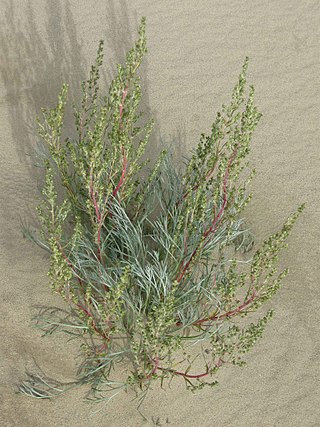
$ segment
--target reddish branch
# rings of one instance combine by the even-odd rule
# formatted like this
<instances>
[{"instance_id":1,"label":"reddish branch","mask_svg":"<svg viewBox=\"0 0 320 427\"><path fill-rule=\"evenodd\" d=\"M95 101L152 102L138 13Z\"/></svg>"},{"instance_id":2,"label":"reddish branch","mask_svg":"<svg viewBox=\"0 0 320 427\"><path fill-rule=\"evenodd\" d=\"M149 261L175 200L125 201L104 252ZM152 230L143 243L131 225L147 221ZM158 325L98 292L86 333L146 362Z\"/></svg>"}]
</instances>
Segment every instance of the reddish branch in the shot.
<instances>
[{"instance_id":1,"label":"reddish branch","mask_svg":"<svg viewBox=\"0 0 320 427\"><path fill-rule=\"evenodd\" d=\"M78 275L77 270L73 263L70 260L65 253L61 245L57 239L56 242L56 243L59 250L61 254L69 266L73 271L74 272L77 279L80 284L84 283L83 282L82 280Z\"/></svg>"},{"instance_id":2,"label":"reddish branch","mask_svg":"<svg viewBox=\"0 0 320 427\"><path fill-rule=\"evenodd\" d=\"M219 321L224 319L229 318L239 313L240 313L252 303L257 296L257 292L254 286L254 277L252 274L251 278L252 284L252 293L250 297L240 305L234 309L220 315L216 315L196 321L193 325L200 325L208 321ZM180 322L176 322L176 326L180 326L183 324Z\"/></svg>"},{"instance_id":3,"label":"reddish branch","mask_svg":"<svg viewBox=\"0 0 320 427\"><path fill-rule=\"evenodd\" d=\"M200 374L187 374L182 372L170 370L170 372L174 373L175 375L179 375L184 377L187 378L191 378L195 379L203 377L208 375L209 373L208 371L204 373ZM159 369L161 369L160 367Z\"/></svg>"},{"instance_id":4,"label":"reddish branch","mask_svg":"<svg viewBox=\"0 0 320 427\"><path fill-rule=\"evenodd\" d=\"M169 369L163 368L158 366L157 369L164 371L170 372L176 375L183 376L184 378L197 379L204 377L210 374L210 372L209 367L208 367L206 372L201 374L189 374L171 369ZM222 363L224 363L224 362L220 357L215 365L217 367L221 367Z\"/></svg>"},{"instance_id":5,"label":"reddish branch","mask_svg":"<svg viewBox=\"0 0 320 427\"><path fill-rule=\"evenodd\" d=\"M102 333L97 327L95 323L94 318L91 312L86 308L79 304L74 302L70 297L70 294L68 298L69 299L69 303L71 302L75 304L78 308L86 314L86 316L91 318L92 320L92 325L95 331L104 338L108 340L108 338L103 331ZM62 247L58 241L57 244L60 252L70 267L76 274L77 275L76 268L65 254ZM77 276L77 278L80 284L84 282Z\"/></svg>"},{"instance_id":6,"label":"reddish branch","mask_svg":"<svg viewBox=\"0 0 320 427\"><path fill-rule=\"evenodd\" d=\"M86 316L91 318L93 317L91 313L86 308L81 305L77 303L74 304L82 311L86 314Z\"/></svg>"},{"instance_id":7,"label":"reddish branch","mask_svg":"<svg viewBox=\"0 0 320 427\"><path fill-rule=\"evenodd\" d=\"M200 185L200 183L196 185L192 188L193 189L187 191L183 196L179 203L186 198L189 194L189 193L198 189ZM213 167L207 174L205 177L205 181L207 181L213 173L215 169L216 165L216 162Z\"/></svg>"},{"instance_id":8,"label":"reddish branch","mask_svg":"<svg viewBox=\"0 0 320 427\"><path fill-rule=\"evenodd\" d=\"M159 360L158 355L157 358L156 356L154 360L153 358L154 365L153 363L153 368L149 375L148 374L147 379L149 379L155 374L159 367Z\"/></svg>"},{"instance_id":9,"label":"reddish branch","mask_svg":"<svg viewBox=\"0 0 320 427\"><path fill-rule=\"evenodd\" d=\"M93 316L89 310L81 305L77 303L73 302L69 294L69 303L72 302L86 314L86 316L92 318L92 325L95 331L106 339L108 339L108 337L96 327L96 325ZM58 241L57 243L58 247L63 257L66 261L72 270L76 273L79 283L82 284L83 282L81 278L77 276L76 268L65 254L62 247Z\"/></svg>"},{"instance_id":10,"label":"reddish branch","mask_svg":"<svg viewBox=\"0 0 320 427\"><path fill-rule=\"evenodd\" d=\"M105 339L109 341L109 337L102 331L98 329L95 322L94 317L90 311L88 309L77 303L74 304L79 308L79 309L85 313L87 317L91 318L92 324L93 329L101 336Z\"/></svg>"},{"instance_id":11,"label":"reddish branch","mask_svg":"<svg viewBox=\"0 0 320 427\"><path fill-rule=\"evenodd\" d=\"M257 295L257 292L255 288L254 289L253 287L251 296L245 301L240 305L234 309L220 315L216 315L212 316L196 321L193 325L200 325L208 321L218 321L222 320L226 318L229 318L241 312L246 308L247 308L249 304L253 302ZM176 322L176 326L181 326L183 322Z\"/></svg>"},{"instance_id":12,"label":"reddish branch","mask_svg":"<svg viewBox=\"0 0 320 427\"><path fill-rule=\"evenodd\" d=\"M223 202L219 210L217 215L215 215L212 225L204 232L203 237L205 240L211 234L215 232L219 224L220 220L224 213L227 203L227 185L231 166L234 159L237 153L237 150L234 150L228 162L227 168L223 180ZM178 283L182 280L191 262L198 251L200 244L194 249L189 259L183 267L177 279Z\"/></svg>"},{"instance_id":13,"label":"reddish branch","mask_svg":"<svg viewBox=\"0 0 320 427\"><path fill-rule=\"evenodd\" d=\"M73 265L69 259L65 254L63 249L61 245L58 241L57 239L56 242L56 243L59 250L61 254L71 269L76 273L75 267Z\"/></svg>"},{"instance_id":14,"label":"reddish branch","mask_svg":"<svg viewBox=\"0 0 320 427\"><path fill-rule=\"evenodd\" d=\"M107 210L104 214L101 213L96 196L98 194L94 191L93 186L93 172L91 169L90 176L90 197L92 201L95 210L97 225L98 223L97 238L97 244L98 248L97 255L99 261L101 261L101 233L103 224L108 212ZM122 148L123 164L122 171L120 179L116 187L113 192L113 197L117 194L123 184L125 177L127 169L127 159L123 144L122 144ZM120 129L122 129L122 124L123 108L125 99L127 95L128 87L126 87L123 92L122 98L119 111L120 121Z\"/></svg>"},{"instance_id":15,"label":"reddish branch","mask_svg":"<svg viewBox=\"0 0 320 427\"><path fill-rule=\"evenodd\" d=\"M177 203L179 203L186 198L191 191L194 191L199 188L200 184L196 184L192 189L188 191L184 194L182 199ZM213 167L209 171L205 177L205 181L206 181L210 178L214 171L216 167L217 163L217 161L216 161ZM217 153L217 157L222 152L224 147L225 147L226 143L224 143L222 147L219 149L218 147Z\"/></svg>"},{"instance_id":16,"label":"reddish branch","mask_svg":"<svg viewBox=\"0 0 320 427\"><path fill-rule=\"evenodd\" d=\"M256 297L257 296L257 292L255 288L253 288L251 296L245 301L240 305L234 309L222 314L217 316L213 316L203 319L200 320L194 323L194 325L199 325L207 321L213 321L217 320L219 321L233 316L238 313L242 312Z\"/></svg>"}]
</instances>

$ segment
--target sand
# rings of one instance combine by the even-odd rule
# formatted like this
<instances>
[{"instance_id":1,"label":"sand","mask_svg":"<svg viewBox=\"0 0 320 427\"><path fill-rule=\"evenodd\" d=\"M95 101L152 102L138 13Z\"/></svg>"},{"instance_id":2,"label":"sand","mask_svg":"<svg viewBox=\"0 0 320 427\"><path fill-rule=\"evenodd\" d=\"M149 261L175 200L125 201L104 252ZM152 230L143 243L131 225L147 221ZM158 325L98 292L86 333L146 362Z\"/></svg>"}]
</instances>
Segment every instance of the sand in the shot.
<instances>
[{"instance_id":1,"label":"sand","mask_svg":"<svg viewBox=\"0 0 320 427\"><path fill-rule=\"evenodd\" d=\"M320 40L320 3L316 0L285 0L253 1L229 0L171 1L130 0L120 2L108 0L65 1L23 0L1 0L0 57L1 190L0 195L1 228L0 271L1 303L0 378L0 425L4 427L123 426L162 425L193 427L219 426L302 426L320 426L320 366L319 293L320 134L319 129L320 83L319 62ZM178 380L167 393L155 388L146 399L142 410L148 420L144 422L135 409L131 394L122 394L111 404L92 417L91 407L82 401L84 390L79 389L52 401L41 401L15 394L15 385L24 378L25 368L34 369L34 358L47 374L70 381L74 370L77 346L74 342L67 344L63 338L41 338L39 331L31 327L32 307L37 304L58 304L59 300L50 293L47 280L48 258L41 250L22 238L20 227L21 221L34 222L37 190L41 174L28 155L36 144L34 118L42 106L53 105L62 82L68 82L73 97L93 58L100 38L106 39L105 81L109 80L135 36L141 15L146 15L149 52L142 70L145 112L155 118L157 130L152 139L150 153L174 141L178 162L185 151L196 146L201 132L208 132L215 113L229 97L246 54L250 57L249 80L255 85L257 102L264 115L255 135L250 158L258 173L252 185L254 198L247 211L247 219L256 235L257 244L279 228L289 214L303 201L308 206L289 239L289 249L282 255L282 264L290 267L290 274L269 306L275 308L276 316L265 332L264 337L246 357L248 364L245 368L229 367L221 371L219 387L193 395Z\"/></svg>"}]
</instances>

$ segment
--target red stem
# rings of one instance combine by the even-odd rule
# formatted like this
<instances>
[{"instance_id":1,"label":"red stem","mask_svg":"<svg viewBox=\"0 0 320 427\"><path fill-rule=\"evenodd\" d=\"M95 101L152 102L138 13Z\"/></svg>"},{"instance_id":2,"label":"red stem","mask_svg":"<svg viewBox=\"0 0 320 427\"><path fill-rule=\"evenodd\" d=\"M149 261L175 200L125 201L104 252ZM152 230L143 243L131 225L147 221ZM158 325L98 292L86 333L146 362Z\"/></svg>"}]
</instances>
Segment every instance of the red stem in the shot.
<instances>
[{"instance_id":1,"label":"red stem","mask_svg":"<svg viewBox=\"0 0 320 427\"><path fill-rule=\"evenodd\" d=\"M192 191L196 190L199 186L201 184L196 184L192 189L188 191L184 194L182 199L177 203L179 203L186 198L188 194ZM209 178L213 173L217 164L217 160L216 162L212 168L207 174L205 177L205 180L208 180ZM221 148L217 150L217 151L218 156L223 149L226 144L225 142Z\"/></svg>"},{"instance_id":2,"label":"red stem","mask_svg":"<svg viewBox=\"0 0 320 427\"><path fill-rule=\"evenodd\" d=\"M100 243L101 239L101 232L102 224L106 216L106 214L102 217L102 216L99 210L98 204L95 197L95 193L93 191L92 174L91 172L90 181L90 194L95 208L98 224L99 222L98 229L97 237L98 249L98 259L101 261ZM115 188L113 192L113 197L117 194L122 185L124 181L127 168L127 159L123 144L122 144L123 166L121 176L116 188ZM123 91L122 97L119 110L120 122L119 126L121 130L123 126L122 121L124 103L128 90L127 86Z\"/></svg>"},{"instance_id":3,"label":"red stem","mask_svg":"<svg viewBox=\"0 0 320 427\"><path fill-rule=\"evenodd\" d=\"M83 311L87 316L92 318L93 317L91 313L85 308L81 305L77 303L75 305Z\"/></svg>"},{"instance_id":4,"label":"red stem","mask_svg":"<svg viewBox=\"0 0 320 427\"><path fill-rule=\"evenodd\" d=\"M200 320L194 323L194 325L199 325L207 321L212 320L210 321L218 320L222 320L228 317L230 317L240 312L245 308L254 300L257 295L256 289L254 287L252 293L251 297L239 306L234 309L222 314L223 315L217 316L213 316L203 319Z\"/></svg>"},{"instance_id":5,"label":"red stem","mask_svg":"<svg viewBox=\"0 0 320 427\"><path fill-rule=\"evenodd\" d=\"M96 193L93 189L93 172L91 169L90 178L90 196L93 203L96 215L98 225L97 236L97 244L98 248L97 255L99 261L101 261L101 246L100 248L101 240L101 234L102 226L108 212L103 215L101 214L96 197ZM113 192L113 197L117 194L122 185L124 181L127 168L127 160L123 145L122 144L123 166L121 176L117 186ZM120 107L119 113L120 117L120 127L122 130L122 124L121 122L123 114L123 108L125 99L128 91L128 87L126 87L123 92ZM81 119L81 125L82 123L82 117Z\"/></svg>"},{"instance_id":6,"label":"red stem","mask_svg":"<svg viewBox=\"0 0 320 427\"><path fill-rule=\"evenodd\" d=\"M198 374L187 374L183 372L173 370L169 369L162 368L158 366L157 369L164 371L168 371L173 373L174 374L182 376L186 378L196 379L199 378L209 375L209 368L206 373ZM224 361L223 361L220 357L218 361L215 365L218 367L220 367Z\"/></svg>"},{"instance_id":7,"label":"red stem","mask_svg":"<svg viewBox=\"0 0 320 427\"><path fill-rule=\"evenodd\" d=\"M198 320L198 321L193 324L194 325L199 325L207 321L222 320L228 317L231 317L236 314L240 312L245 308L256 298L257 294L257 292L253 284L254 282L254 277L252 274L251 278L252 284L252 296L239 306L234 309L222 314L223 315L217 316L211 316L207 318ZM183 322L176 322L176 326L181 326ZM216 275L215 277L214 284L216 283Z\"/></svg>"},{"instance_id":8,"label":"red stem","mask_svg":"<svg viewBox=\"0 0 320 427\"><path fill-rule=\"evenodd\" d=\"M203 377L208 375L210 373L208 372L200 374L186 374L182 372L176 371L174 371L174 374L182 376L188 378L194 378L194 379Z\"/></svg>"},{"instance_id":9,"label":"red stem","mask_svg":"<svg viewBox=\"0 0 320 427\"><path fill-rule=\"evenodd\" d=\"M103 332L98 329L94 320L94 318L91 312L85 308L81 305L77 303L74 304L83 311L86 315L92 319L92 324L93 328L99 335L108 340L109 340L109 337Z\"/></svg>"},{"instance_id":10,"label":"red stem","mask_svg":"<svg viewBox=\"0 0 320 427\"><path fill-rule=\"evenodd\" d=\"M153 368L151 372L147 377L147 379L149 379L155 374L159 367L159 360L158 355L154 360L153 358L153 362L155 362Z\"/></svg>"},{"instance_id":11,"label":"red stem","mask_svg":"<svg viewBox=\"0 0 320 427\"><path fill-rule=\"evenodd\" d=\"M78 275L76 268L65 254L63 249L60 243L56 240L57 245L60 252L63 257L69 266L73 271L74 272L79 283L82 284L83 282L81 278Z\"/></svg>"},{"instance_id":12,"label":"red stem","mask_svg":"<svg viewBox=\"0 0 320 427\"><path fill-rule=\"evenodd\" d=\"M216 215L212 224L203 234L205 240L208 236L208 235L215 232L217 228L219 222L225 210L227 203L227 182L229 177L231 165L237 153L237 148L232 154L228 162L227 168L224 176L223 183L223 202L221 207L217 215ZM184 266L177 279L179 283L183 278L192 260L198 251L199 245L194 249L188 261Z\"/></svg>"},{"instance_id":13,"label":"red stem","mask_svg":"<svg viewBox=\"0 0 320 427\"><path fill-rule=\"evenodd\" d=\"M231 165L237 153L237 150L234 150L234 151L228 162L227 170L226 171L223 182L223 202L221 207L210 228L205 232L204 236L205 238L211 233L216 231L216 227L218 222L223 214L227 203L227 182L229 177Z\"/></svg>"},{"instance_id":14,"label":"red stem","mask_svg":"<svg viewBox=\"0 0 320 427\"><path fill-rule=\"evenodd\" d=\"M182 198L178 203L179 203L186 198L191 191L194 191L198 189L200 185L201 184L198 184L196 185L190 190L185 193ZM216 165L216 163L210 171L209 171L205 177L205 181L207 181L214 171Z\"/></svg>"}]
</instances>

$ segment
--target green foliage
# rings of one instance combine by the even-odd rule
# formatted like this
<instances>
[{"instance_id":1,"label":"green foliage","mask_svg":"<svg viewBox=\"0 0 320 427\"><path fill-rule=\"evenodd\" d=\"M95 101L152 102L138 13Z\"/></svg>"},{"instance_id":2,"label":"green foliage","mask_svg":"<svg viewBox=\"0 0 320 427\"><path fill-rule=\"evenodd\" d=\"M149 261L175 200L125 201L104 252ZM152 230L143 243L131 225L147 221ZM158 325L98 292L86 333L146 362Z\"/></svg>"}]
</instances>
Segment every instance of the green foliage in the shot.
<instances>
[{"instance_id":1,"label":"green foliage","mask_svg":"<svg viewBox=\"0 0 320 427\"><path fill-rule=\"evenodd\" d=\"M163 150L145 180L137 178L139 171L149 162L142 159L153 125L152 120L142 124L142 114L139 109L141 95L140 80L136 73L146 52L145 22L142 18L137 42L127 55L106 95L101 96L99 89L100 70L103 60L103 41L99 45L96 61L91 69L89 79L81 83L82 99L79 106L73 105L76 136L63 138L62 133L68 86L63 84L56 107L42 110L42 119L38 120L40 136L48 153L45 163L46 177L38 210L42 225L39 237L29 234L32 241L49 250L51 258L49 274L52 289L65 300L67 309L43 309L36 318L38 326L48 335L62 332L80 340L83 360L74 383L61 384L32 373L20 387L20 392L40 398L49 398L79 384L91 384L89 398L98 401L109 399L128 386L145 393L153 382L182 378L190 390L216 385L216 380L210 381L223 364L243 365L242 354L250 350L262 334L273 313L271 309L256 323L243 328L234 321L260 308L279 288L287 270L277 273L277 262L280 251L285 248L288 235L303 209L303 204L288 219L281 230L268 238L249 260L240 266L238 259L229 260L227 255L232 243L237 248L251 246L243 226L242 211L252 197L246 189L254 173L247 161L253 133L261 117L254 103L254 89L251 85L246 96L248 58L246 58L229 104L216 115L209 135L202 134L198 145L186 163L183 172L177 172L168 153ZM194 361L191 355L191 345L203 355L204 365L202 373L192 373ZM126 379L117 379L117 366L125 371Z\"/></svg>"}]
</instances>

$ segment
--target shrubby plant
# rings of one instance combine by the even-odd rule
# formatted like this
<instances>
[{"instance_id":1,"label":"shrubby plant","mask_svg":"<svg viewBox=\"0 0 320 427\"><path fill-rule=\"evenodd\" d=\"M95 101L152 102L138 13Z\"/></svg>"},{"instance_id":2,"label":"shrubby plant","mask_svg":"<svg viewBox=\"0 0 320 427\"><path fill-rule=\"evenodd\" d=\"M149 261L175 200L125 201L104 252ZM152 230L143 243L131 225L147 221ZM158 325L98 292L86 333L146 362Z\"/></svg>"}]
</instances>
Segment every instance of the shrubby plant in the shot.
<instances>
[{"instance_id":1,"label":"shrubby plant","mask_svg":"<svg viewBox=\"0 0 320 427\"><path fill-rule=\"evenodd\" d=\"M198 145L185 162L183 172L174 167L170 153L164 150L151 168L147 169L148 160L142 159L154 124L152 120L142 123L139 107L141 96L140 80L136 73L146 52L145 22L142 18L138 39L127 55L106 95L99 93L100 70L103 60L103 41L100 42L95 63L91 69L89 79L82 83L82 100L79 106L73 105L76 128L76 137L62 137L68 86L63 84L56 107L42 110L42 117L38 120L40 137L43 142L46 176L38 211L42 226L39 236L26 229L24 234L51 253L49 275L52 290L65 300L65 308L42 308L35 320L46 336L63 332L79 340L82 360L74 383L59 383L42 375L29 373L27 380L18 388L25 394L40 398L49 398L79 384L90 384L88 398L97 401L108 400L122 390L132 386L141 397L156 380L163 385L174 378L185 381L187 388L194 390L216 385L215 375L222 366L229 364L244 365L243 354L249 351L260 337L273 314L270 309L255 323L241 325L241 318L256 311L276 293L288 271L277 272L278 253L286 246L287 237L304 206L300 206L285 222L281 230L266 239L249 260L229 259L230 248L247 250L252 243L241 215L251 197L246 188L253 175L247 160L253 133L262 115L254 104L254 89L251 85L246 95L247 57L232 93L231 102L217 114L208 135L202 134ZM203 369L195 372L194 352L202 357ZM149 171L146 179L139 178L141 169Z\"/></svg>"}]
</instances>

